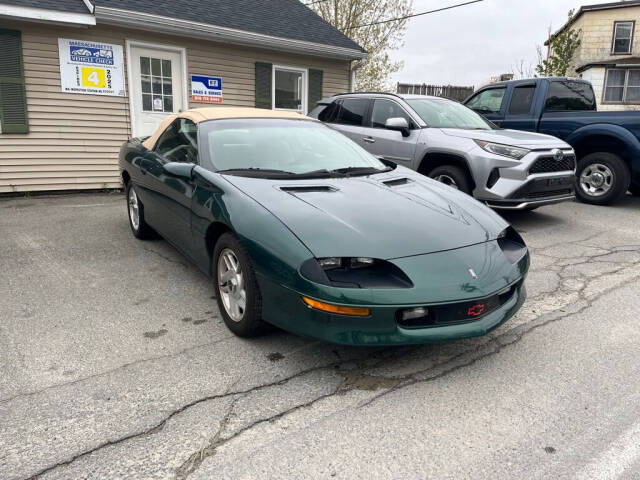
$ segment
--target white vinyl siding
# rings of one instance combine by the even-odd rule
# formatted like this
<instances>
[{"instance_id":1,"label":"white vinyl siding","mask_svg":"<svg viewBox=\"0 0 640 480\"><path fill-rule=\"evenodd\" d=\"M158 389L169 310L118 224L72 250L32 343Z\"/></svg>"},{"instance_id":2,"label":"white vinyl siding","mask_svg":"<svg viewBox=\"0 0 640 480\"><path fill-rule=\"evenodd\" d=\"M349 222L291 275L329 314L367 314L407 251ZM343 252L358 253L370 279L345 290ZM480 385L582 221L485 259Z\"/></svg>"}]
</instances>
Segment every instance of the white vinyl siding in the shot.
<instances>
[{"instance_id":1,"label":"white vinyl siding","mask_svg":"<svg viewBox=\"0 0 640 480\"><path fill-rule=\"evenodd\" d=\"M121 144L131 136L129 104L128 97L67 94L61 92L58 53L58 38L70 38L125 45L126 39L169 44L186 48L188 73L223 77L224 106L255 106L255 61L261 61L304 68L315 68L323 70L323 95L328 96L347 91L349 87L349 62L227 45L105 26L83 29L52 26L41 24L0 21L0 27L22 30L23 52L30 134L0 134L0 193L29 191L116 188L121 186L118 170L118 154ZM191 102L189 107L208 106ZM186 81L186 88L190 87L190 81Z\"/></svg>"}]
</instances>

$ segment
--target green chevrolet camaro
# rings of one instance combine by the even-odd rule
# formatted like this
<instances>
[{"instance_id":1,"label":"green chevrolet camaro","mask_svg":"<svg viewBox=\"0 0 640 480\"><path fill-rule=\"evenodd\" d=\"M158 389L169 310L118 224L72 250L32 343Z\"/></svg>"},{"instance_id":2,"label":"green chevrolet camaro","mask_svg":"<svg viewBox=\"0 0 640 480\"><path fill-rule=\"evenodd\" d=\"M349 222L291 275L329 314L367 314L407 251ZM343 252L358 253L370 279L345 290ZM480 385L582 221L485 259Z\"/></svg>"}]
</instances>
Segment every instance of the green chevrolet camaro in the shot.
<instances>
[{"instance_id":1,"label":"green chevrolet camaro","mask_svg":"<svg viewBox=\"0 0 640 480\"><path fill-rule=\"evenodd\" d=\"M210 108L189 110L166 118L152 137L127 141L120 152L120 168L126 191L129 222L134 236L142 239L158 233L213 279L219 309L228 327L241 337L261 334L267 322L295 333L342 344L365 345L390 345L424 343L483 335L501 325L519 309L526 297L524 281L529 265L529 253L521 237L497 214L469 196L408 169L371 155L350 139L320 123L294 113L240 108Z\"/></svg>"}]
</instances>

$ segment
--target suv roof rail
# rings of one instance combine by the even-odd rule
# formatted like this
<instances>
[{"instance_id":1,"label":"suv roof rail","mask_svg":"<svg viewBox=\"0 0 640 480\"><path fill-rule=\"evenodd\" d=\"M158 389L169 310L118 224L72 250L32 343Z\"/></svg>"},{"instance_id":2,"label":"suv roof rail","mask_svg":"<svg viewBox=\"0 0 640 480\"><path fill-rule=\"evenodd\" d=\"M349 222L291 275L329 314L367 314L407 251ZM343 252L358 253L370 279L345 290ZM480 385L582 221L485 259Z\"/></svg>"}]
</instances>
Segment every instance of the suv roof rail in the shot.
<instances>
[{"instance_id":1,"label":"suv roof rail","mask_svg":"<svg viewBox=\"0 0 640 480\"><path fill-rule=\"evenodd\" d=\"M394 96L400 98L402 98L399 94L395 93L385 92L363 91L361 92L347 92L335 94L334 97L336 96L355 95L389 95Z\"/></svg>"}]
</instances>

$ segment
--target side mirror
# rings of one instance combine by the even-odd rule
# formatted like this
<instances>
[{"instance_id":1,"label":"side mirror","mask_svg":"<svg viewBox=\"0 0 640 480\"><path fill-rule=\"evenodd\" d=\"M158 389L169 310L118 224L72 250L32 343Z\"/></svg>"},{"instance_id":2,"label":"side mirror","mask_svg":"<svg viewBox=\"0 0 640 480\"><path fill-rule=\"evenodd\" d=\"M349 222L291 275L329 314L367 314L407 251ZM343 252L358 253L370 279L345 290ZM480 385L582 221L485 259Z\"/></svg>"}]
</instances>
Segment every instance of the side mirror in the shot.
<instances>
[{"instance_id":1,"label":"side mirror","mask_svg":"<svg viewBox=\"0 0 640 480\"><path fill-rule=\"evenodd\" d=\"M171 176L189 180L193 179L193 170L196 164L190 163L174 162L170 162L163 165L163 171L167 174Z\"/></svg>"},{"instance_id":2,"label":"side mirror","mask_svg":"<svg viewBox=\"0 0 640 480\"><path fill-rule=\"evenodd\" d=\"M403 136L406 137L410 135L409 125L406 119L402 117L394 117L392 118L388 118L385 123L385 129L400 131Z\"/></svg>"}]
</instances>

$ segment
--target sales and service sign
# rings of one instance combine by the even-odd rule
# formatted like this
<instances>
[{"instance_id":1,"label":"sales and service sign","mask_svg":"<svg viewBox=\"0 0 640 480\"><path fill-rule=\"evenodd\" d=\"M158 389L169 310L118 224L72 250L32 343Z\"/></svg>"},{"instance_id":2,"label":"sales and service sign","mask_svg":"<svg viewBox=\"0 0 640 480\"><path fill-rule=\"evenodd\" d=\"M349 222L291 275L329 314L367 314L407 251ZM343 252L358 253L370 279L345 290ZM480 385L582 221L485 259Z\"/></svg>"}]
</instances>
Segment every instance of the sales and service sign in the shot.
<instances>
[{"instance_id":1,"label":"sales and service sign","mask_svg":"<svg viewBox=\"0 0 640 480\"><path fill-rule=\"evenodd\" d=\"M121 45L108 44L58 38L59 47L60 69L62 91L66 93L72 93L117 96L125 96L123 49Z\"/></svg>"},{"instance_id":2,"label":"sales and service sign","mask_svg":"<svg viewBox=\"0 0 640 480\"><path fill-rule=\"evenodd\" d=\"M223 103L222 84L222 79L219 77L214 77L198 75L191 75L191 101L201 103Z\"/></svg>"}]
</instances>

